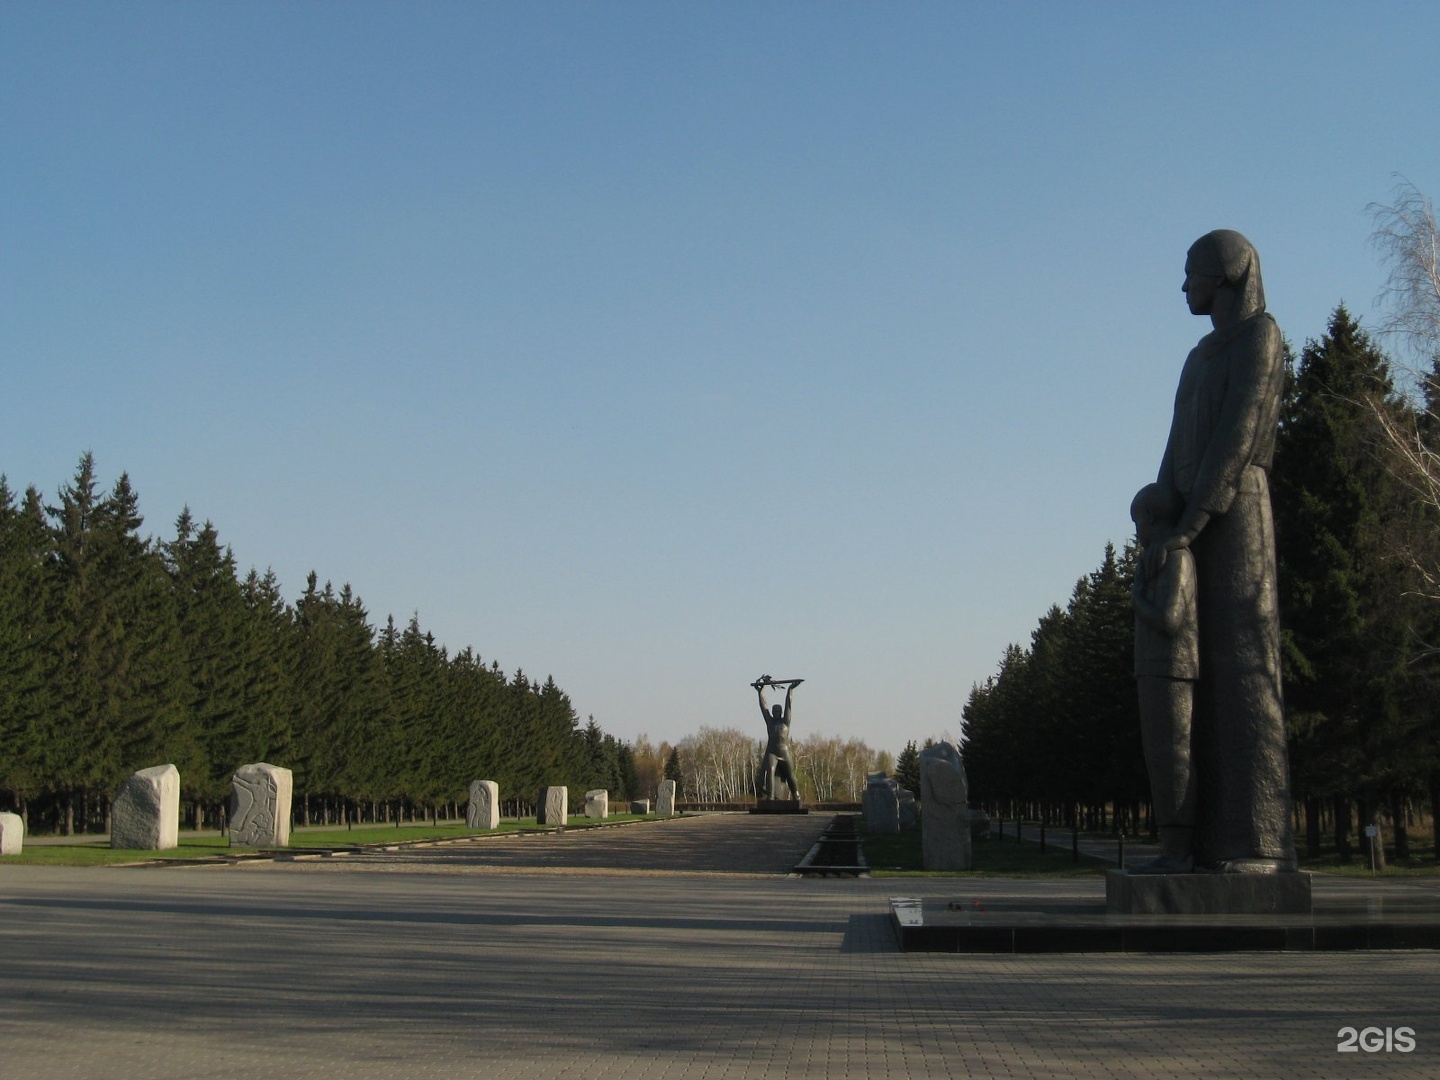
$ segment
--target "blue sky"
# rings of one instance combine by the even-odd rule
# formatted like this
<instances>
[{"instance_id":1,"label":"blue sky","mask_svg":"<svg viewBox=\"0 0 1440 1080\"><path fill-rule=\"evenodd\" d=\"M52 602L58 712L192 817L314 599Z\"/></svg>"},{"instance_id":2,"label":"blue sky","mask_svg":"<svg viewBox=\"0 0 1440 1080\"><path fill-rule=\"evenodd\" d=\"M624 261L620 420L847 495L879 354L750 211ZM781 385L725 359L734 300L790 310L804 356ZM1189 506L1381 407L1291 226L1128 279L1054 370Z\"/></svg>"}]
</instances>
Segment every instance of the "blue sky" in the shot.
<instances>
[{"instance_id":1,"label":"blue sky","mask_svg":"<svg viewBox=\"0 0 1440 1080\"><path fill-rule=\"evenodd\" d=\"M215 524L243 567L273 567L293 600L310 570L357 590L377 623L414 614L443 642L556 681L609 732L675 740L703 725L761 728L747 684L760 673L802 678L795 731L863 737L878 749L957 730L968 689L1129 532L1128 501L1158 466L1179 364L1208 324L1187 314L1179 288L1185 248L1209 228L1240 228L1261 250L1270 309L1298 348L1341 302L1368 320L1385 273L1368 245L1367 204L1388 198L1397 173L1439 198L1440 6L1431 4L31 3L0 5L0 472L53 495L89 448L107 485L128 470L152 532L167 537L183 505Z\"/></svg>"}]
</instances>

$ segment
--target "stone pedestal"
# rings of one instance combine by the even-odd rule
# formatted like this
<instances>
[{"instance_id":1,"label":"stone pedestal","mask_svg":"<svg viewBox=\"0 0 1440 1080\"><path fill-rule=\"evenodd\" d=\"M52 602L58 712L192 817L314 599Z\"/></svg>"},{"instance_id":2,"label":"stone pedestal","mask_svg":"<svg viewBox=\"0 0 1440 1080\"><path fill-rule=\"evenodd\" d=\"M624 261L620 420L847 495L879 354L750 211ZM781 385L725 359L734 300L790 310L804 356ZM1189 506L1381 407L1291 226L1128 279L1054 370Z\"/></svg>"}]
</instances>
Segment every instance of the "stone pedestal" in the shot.
<instances>
[{"instance_id":1,"label":"stone pedestal","mask_svg":"<svg viewBox=\"0 0 1440 1080\"><path fill-rule=\"evenodd\" d=\"M608 791L604 789L596 789L585 792L585 816L589 819L597 819L602 820L608 818Z\"/></svg>"},{"instance_id":2,"label":"stone pedestal","mask_svg":"<svg viewBox=\"0 0 1440 1080\"><path fill-rule=\"evenodd\" d=\"M655 813L661 815L670 816L675 814L676 788L676 781L667 779L660 782Z\"/></svg>"},{"instance_id":3,"label":"stone pedestal","mask_svg":"<svg viewBox=\"0 0 1440 1080\"><path fill-rule=\"evenodd\" d=\"M500 818L499 791L498 782L487 780L474 780L470 785L466 816L467 827L476 830L492 830L498 827Z\"/></svg>"},{"instance_id":4,"label":"stone pedestal","mask_svg":"<svg viewBox=\"0 0 1440 1080\"><path fill-rule=\"evenodd\" d=\"M810 810L797 801L774 799L759 799L750 813L765 814L808 814Z\"/></svg>"},{"instance_id":5,"label":"stone pedestal","mask_svg":"<svg viewBox=\"0 0 1440 1080\"><path fill-rule=\"evenodd\" d=\"M121 784L112 803L110 846L114 849L165 850L178 847L179 802L180 779L177 768L171 764L139 770Z\"/></svg>"},{"instance_id":6,"label":"stone pedestal","mask_svg":"<svg viewBox=\"0 0 1440 1080\"><path fill-rule=\"evenodd\" d=\"M19 815L8 812L0 812L0 856L17 855L22 854L23 842L23 820Z\"/></svg>"},{"instance_id":7,"label":"stone pedestal","mask_svg":"<svg viewBox=\"0 0 1440 1080\"><path fill-rule=\"evenodd\" d=\"M1128 870L1113 869L1106 872L1106 908L1110 914L1199 915L1312 914L1311 874L1301 872L1212 874L1208 873L1166 874L1134 873Z\"/></svg>"},{"instance_id":8,"label":"stone pedestal","mask_svg":"<svg viewBox=\"0 0 1440 1080\"><path fill-rule=\"evenodd\" d=\"M290 769L261 762L243 765L233 774L229 842L231 846L286 847L290 839L293 777Z\"/></svg>"},{"instance_id":9,"label":"stone pedestal","mask_svg":"<svg viewBox=\"0 0 1440 1080\"><path fill-rule=\"evenodd\" d=\"M567 824L568 816L568 788L563 786L551 786L542 789L537 797L537 824L563 826Z\"/></svg>"}]
</instances>

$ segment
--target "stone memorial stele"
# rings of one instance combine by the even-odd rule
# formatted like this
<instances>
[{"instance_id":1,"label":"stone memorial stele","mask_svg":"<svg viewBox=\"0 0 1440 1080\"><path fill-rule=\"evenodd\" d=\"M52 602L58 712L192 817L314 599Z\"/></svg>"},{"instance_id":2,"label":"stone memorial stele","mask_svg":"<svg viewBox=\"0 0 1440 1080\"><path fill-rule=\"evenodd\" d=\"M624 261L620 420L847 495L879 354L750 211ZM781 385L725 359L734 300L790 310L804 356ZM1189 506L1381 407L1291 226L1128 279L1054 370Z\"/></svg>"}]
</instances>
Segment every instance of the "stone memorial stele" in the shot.
<instances>
[{"instance_id":1,"label":"stone memorial stele","mask_svg":"<svg viewBox=\"0 0 1440 1080\"><path fill-rule=\"evenodd\" d=\"M899 823L902 831L910 831L916 828L919 822L919 814L914 792L904 787L898 789L899 805Z\"/></svg>"},{"instance_id":2,"label":"stone memorial stele","mask_svg":"<svg viewBox=\"0 0 1440 1080\"><path fill-rule=\"evenodd\" d=\"M660 782L657 794L656 807L656 814L667 816L675 815L676 787L676 781L667 779Z\"/></svg>"},{"instance_id":3,"label":"stone memorial stele","mask_svg":"<svg viewBox=\"0 0 1440 1080\"><path fill-rule=\"evenodd\" d=\"M927 870L970 870L973 864L968 802L968 784L958 748L953 742L944 741L920 751L921 797L922 866Z\"/></svg>"},{"instance_id":4,"label":"stone memorial stele","mask_svg":"<svg viewBox=\"0 0 1440 1080\"><path fill-rule=\"evenodd\" d=\"M634 815L648 815L650 812L650 799L640 799L638 800L632 800L629 805L629 812Z\"/></svg>"},{"instance_id":5,"label":"stone memorial stele","mask_svg":"<svg viewBox=\"0 0 1440 1080\"><path fill-rule=\"evenodd\" d=\"M229 824L230 846L288 847L291 829L291 813L293 789L293 775L290 769L262 762L243 765L233 774Z\"/></svg>"},{"instance_id":6,"label":"stone memorial stele","mask_svg":"<svg viewBox=\"0 0 1440 1080\"><path fill-rule=\"evenodd\" d=\"M563 826L567 824L568 814L568 788L564 786L549 786L542 789L537 798L537 823L543 825L554 825Z\"/></svg>"},{"instance_id":7,"label":"stone memorial stele","mask_svg":"<svg viewBox=\"0 0 1440 1080\"><path fill-rule=\"evenodd\" d=\"M111 808L111 847L115 849L166 850L178 847L180 776L173 763L139 770L124 781L118 789Z\"/></svg>"},{"instance_id":8,"label":"stone memorial stele","mask_svg":"<svg viewBox=\"0 0 1440 1080\"><path fill-rule=\"evenodd\" d=\"M608 789L596 789L585 792L585 816L589 819L598 819L602 820L608 818Z\"/></svg>"},{"instance_id":9,"label":"stone memorial stele","mask_svg":"<svg viewBox=\"0 0 1440 1080\"><path fill-rule=\"evenodd\" d=\"M862 809L868 832L873 835L892 835L900 833L899 798L899 784L884 772L868 774L865 790L862 795Z\"/></svg>"},{"instance_id":10,"label":"stone memorial stele","mask_svg":"<svg viewBox=\"0 0 1440 1080\"><path fill-rule=\"evenodd\" d=\"M1182 288L1191 314L1210 317L1212 328L1188 354L1180 374L1169 435L1155 482L1142 489L1131 505L1142 553L1135 573L1135 662L1142 740L1163 853L1145 865L1107 872L1107 907L1116 913L1296 913L1310 910L1309 876L1297 873L1290 819L1291 802L1282 686L1276 555L1269 483L1285 378L1283 339L1266 306L1258 252L1242 234L1218 229L1197 240L1188 251Z\"/></svg>"},{"instance_id":11,"label":"stone memorial stele","mask_svg":"<svg viewBox=\"0 0 1440 1080\"><path fill-rule=\"evenodd\" d=\"M500 819L499 787L497 782L490 780L476 780L471 782L469 789L469 799L466 810L466 822L468 828L478 830L492 830L498 827Z\"/></svg>"},{"instance_id":12,"label":"stone memorial stele","mask_svg":"<svg viewBox=\"0 0 1440 1080\"><path fill-rule=\"evenodd\" d=\"M989 815L984 810L972 807L969 812L970 828L972 840L987 840L991 834L991 821Z\"/></svg>"},{"instance_id":13,"label":"stone memorial stele","mask_svg":"<svg viewBox=\"0 0 1440 1080\"><path fill-rule=\"evenodd\" d=\"M17 855L22 854L24 832L23 819L17 814L9 812L0 812L0 856Z\"/></svg>"}]
</instances>

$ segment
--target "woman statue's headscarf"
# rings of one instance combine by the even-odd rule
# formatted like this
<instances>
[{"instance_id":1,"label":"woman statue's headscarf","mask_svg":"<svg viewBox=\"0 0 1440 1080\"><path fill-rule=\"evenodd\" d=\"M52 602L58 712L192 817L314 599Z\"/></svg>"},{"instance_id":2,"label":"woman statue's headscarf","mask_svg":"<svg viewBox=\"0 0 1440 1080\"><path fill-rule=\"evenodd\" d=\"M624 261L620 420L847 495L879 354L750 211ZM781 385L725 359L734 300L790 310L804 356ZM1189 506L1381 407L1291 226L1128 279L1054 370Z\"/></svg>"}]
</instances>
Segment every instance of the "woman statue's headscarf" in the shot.
<instances>
[{"instance_id":1,"label":"woman statue's headscarf","mask_svg":"<svg viewBox=\"0 0 1440 1080\"><path fill-rule=\"evenodd\" d=\"M1205 234L1192 245L1188 253L1194 267L1198 272L1220 278L1240 295L1238 314L1242 320L1265 311L1265 300L1258 253L1246 237L1234 230L1221 229Z\"/></svg>"}]
</instances>

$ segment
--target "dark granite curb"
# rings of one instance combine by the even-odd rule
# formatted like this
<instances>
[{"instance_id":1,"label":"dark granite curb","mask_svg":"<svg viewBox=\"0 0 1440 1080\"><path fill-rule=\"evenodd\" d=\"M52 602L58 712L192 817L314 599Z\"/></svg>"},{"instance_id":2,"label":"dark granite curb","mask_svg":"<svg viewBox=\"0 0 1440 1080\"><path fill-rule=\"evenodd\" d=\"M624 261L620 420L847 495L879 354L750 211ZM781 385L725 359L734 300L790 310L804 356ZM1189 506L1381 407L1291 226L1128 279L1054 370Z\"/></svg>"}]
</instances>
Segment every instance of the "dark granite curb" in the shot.
<instances>
[{"instance_id":1,"label":"dark granite curb","mask_svg":"<svg viewBox=\"0 0 1440 1080\"><path fill-rule=\"evenodd\" d=\"M891 924L902 952L1004 953L1081 953L1297 951L1340 951L1386 949L1440 949L1440 913L1386 917L1328 916L1132 916L1104 914L1103 905L1091 910L1024 911L957 910L898 896L890 900Z\"/></svg>"}]
</instances>

